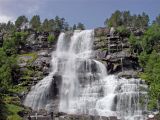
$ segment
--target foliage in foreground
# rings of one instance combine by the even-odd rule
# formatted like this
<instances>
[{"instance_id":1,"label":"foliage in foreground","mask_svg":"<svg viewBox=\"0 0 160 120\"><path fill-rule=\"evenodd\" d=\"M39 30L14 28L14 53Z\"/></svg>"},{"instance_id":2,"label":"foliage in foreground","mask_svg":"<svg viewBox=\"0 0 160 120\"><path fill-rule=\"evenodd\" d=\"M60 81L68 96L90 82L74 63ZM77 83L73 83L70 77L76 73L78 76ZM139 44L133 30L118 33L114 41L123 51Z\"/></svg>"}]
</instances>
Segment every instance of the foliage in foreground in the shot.
<instances>
[{"instance_id":1,"label":"foliage in foreground","mask_svg":"<svg viewBox=\"0 0 160 120\"><path fill-rule=\"evenodd\" d=\"M132 46L133 51L137 53L139 56L139 62L142 67L144 71L140 74L140 77L146 81L149 86L149 103L148 105L149 109L153 110L154 109L160 109L157 104L160 103L160 26L157 24L153 24L153 25L149 27L149 29L145 32L143 36L139 37L137 37L133 35L130 36L130 42Z\"/></svg>"}]
</instances>

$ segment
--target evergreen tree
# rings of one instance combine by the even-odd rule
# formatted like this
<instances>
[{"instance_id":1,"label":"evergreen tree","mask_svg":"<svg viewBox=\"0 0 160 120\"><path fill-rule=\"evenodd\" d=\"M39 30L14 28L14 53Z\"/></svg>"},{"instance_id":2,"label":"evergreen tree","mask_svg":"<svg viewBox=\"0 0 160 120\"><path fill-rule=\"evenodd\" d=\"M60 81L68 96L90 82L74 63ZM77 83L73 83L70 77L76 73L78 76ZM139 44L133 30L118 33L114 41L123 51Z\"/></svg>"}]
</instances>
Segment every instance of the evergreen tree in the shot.
<instances>
[{"instance_id":1,"label":"evergreen tree","mask_svg":"<svg viewBox=\"0 0 160 120\"><path fill-rule=\"evenodd\" d=\"M53 31L55 26L54 25L54 19L50 19L48 23L49 25L48 24L49 30L49 31Z\"/></svg>"},{"instance_id":2,"label":"evergreen tree","mask_svg":"<svg viewBox=\"0 0 160 120\"><path fill-rule=\"evenodd\" d=\"M111 27L115 27L123 25L122 24L122 16L121 18L122 14L118 9L117 11L115 11L107 21L108 26Z\"/></svg>"},{"instance_id":3,"label":"evergreen tree","mask_svg":"<svg viewBox=\"0 0 160 120\"><path fill-rule=\"evenodd\" d=\"M85 28L84 24L80 23L78 23L77 28L77 29L82 30L86 29Z\"/></svg>"},{"instance_id":4,"label":"evergreen tree","mask_svg":"<svg viewBox=\"0 0 160 120\"><path fill-rule=\"evenodd\" d=\"M20 28L23 24L28 22L28 18L27 18L23 15L24 16L19 16L15 22L15 26L18 28Z\"/></svg>"},{"instance_id":5,"label":"evergreen tree","mask_svg":"<svg viewBox=\"0 0 160 120\"><path fill-rule=\"evenodd\" d=\"M48 19L45 19L42 25L43 32L44 31L49 31L49 23Z\"/></svg>"},{"instance_id":6,"label":"evergreen tree","mask_svg":"<svg viewBox=\"0 0 160 120\"><path fill-rule=\"evenodd\" d=\"M155 24L156 24L160 25L160 13L153 22Z\"/></svg>"},{"instance_id":7,"label":"evergreen tree","mask_svg":"<svg viewBox=\"0 0 160 120\"><path fill-rule=\"evenodd\" d=\"M34 15L30 21L30 23L33 29L38 30L40 30L41 25L40 16L38 15Z\"/></svg>"},{"instance_id":8,"label":"evergreen tree","mask_svg":"<svg viewBox=\"0 0 160 120\"><path fill-rule=\"evenodd\" d=\"M76 30L77 28L76 24L73 25L73 30Z\"/></svg>"}]
</instances>

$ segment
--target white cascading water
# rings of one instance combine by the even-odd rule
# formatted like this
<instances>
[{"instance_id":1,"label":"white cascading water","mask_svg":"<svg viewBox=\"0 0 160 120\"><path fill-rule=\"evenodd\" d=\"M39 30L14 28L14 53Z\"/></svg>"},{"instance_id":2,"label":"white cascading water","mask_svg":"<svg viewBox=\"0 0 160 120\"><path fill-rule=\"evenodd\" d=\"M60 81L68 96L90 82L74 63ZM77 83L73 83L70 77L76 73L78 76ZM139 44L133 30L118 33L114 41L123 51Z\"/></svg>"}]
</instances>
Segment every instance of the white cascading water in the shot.
<instances>
[{"instance_id":1,"label":"white cascading water","mask_svg":"<svg viewBox=\"0 0 160 120\"><path fill-rule=\"evenodd\" d=\"M52 82L52 78L58 71L62 78L62 81L60 95L59 111L64 112L70 114L84 114L104 116L116 116L123 120L144 120L145 118L142 112L147 109L140 104L140 98L146 95L146 91L142 91L146 88L142 80L133 78L131 79L119 78L114 75L108 75L105 67L102 63L93 59L94 53L92 49L92 44L94 40L94 30L86 30L82 31L75 31L72 37L68 38L66 34L62 33L61 34L58 40L56 52L52 54L52 72L45 78L36 85L27 96L24 103L25 105L33 108L34 109L38 109L45 108L51 104L52 99L48 97L51 93L50 89Z\"/></svg>"}]
</instances>

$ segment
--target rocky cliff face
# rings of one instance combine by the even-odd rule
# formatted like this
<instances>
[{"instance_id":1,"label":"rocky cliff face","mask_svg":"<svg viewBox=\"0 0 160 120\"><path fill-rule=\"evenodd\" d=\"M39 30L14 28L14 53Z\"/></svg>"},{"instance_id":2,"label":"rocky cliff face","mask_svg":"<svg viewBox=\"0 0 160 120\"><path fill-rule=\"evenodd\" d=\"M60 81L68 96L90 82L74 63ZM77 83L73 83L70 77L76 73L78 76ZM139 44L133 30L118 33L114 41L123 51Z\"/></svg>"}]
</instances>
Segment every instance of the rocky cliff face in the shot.
<instances>
[{"instance_id":1,"label":"rocky cliff face","mask_svg":"<svg viewBox=\"0 0 160 120\"><path fill-rule=\"evenodd\" d=\"M138 62L138 58L134 55L131 52L129 41L128 39L129 39L127 35L121 35L120 33L116 33L116 31L112 29L101 28L97 28L96 30L95 28L95 39L93 48L95 51L95 57L96 59L101 61L105 64L108 71L108 74L117 74L121 77L125 77L129 78L132 77L136 77L137 72L141 69L140 68Z\"/></svg>"}]
</instances>

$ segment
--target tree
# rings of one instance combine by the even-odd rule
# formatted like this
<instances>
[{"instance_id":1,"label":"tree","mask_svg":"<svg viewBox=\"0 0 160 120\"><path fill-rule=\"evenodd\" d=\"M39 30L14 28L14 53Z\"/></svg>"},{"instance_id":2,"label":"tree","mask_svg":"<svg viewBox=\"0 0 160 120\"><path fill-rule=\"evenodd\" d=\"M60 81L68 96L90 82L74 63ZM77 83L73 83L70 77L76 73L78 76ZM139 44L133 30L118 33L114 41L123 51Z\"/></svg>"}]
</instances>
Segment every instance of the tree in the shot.
<instances>
[{"instance_id":1,"label":"tree","mask_svg":"<svg viewBox=\"0 0 160 120\"><path fill-rule=\"evenodd\" d=\"M44 31L49 31L49 23L48 19L45 19L42 25L43 32Z\"/></svg>"},{"instance_id":2,"label":"tree","mask_svg":"<svg viewBox=\"0 0 160 120\"><path fill-rule=\"evenodd\" d=\"M129 11L122 11L122 12L118 10L114 12L111 16L111 17L106 19L105 21L105 25L109 27L117 27L119 26L132 27L146 29L144 28L148 27L149 20L149 16L145 13L143 12L141 16L141 14L137 15L131 15Z\"/></svg>"},{"instance_id":3,"label":"tree","mask_svg":"<svg viewBox=\"0 0 160 120\"><path fill-rule=\"evenodd\" d=\"M123 25L122 24L122 16L121 18L122 14L122 13L118 10L114 12L109 19L106 20L108 26L111 27L115 27Z\"/></svg>"},{"instance_id":4,"label":"tree","mask_svg":"<svg viewBox=\"0 0 160 120\"><path fill-rule=\"evenodd\" d=\"M84 24L83 24L79 22L77 26L77 29L82 30L86 29L85 28Z\"/></svg>"},{"instance_id":5,"label":"tree","mask_svg":"<svg viewBox=\"0 0 160 120\"><path fill-rule=\"evenodd\" d=\"M73 25L73 30L76 30L77 28L76 24Z\"/></svg>"},{"instance_id":6,"label":"tree","mask_svg":"<svg viewBox=\"0 0 160 120\"><path fill-rule=\"evenodd\" d=\"M153 22L153 24L157 24L160 25L160 13Z\"/></svg>"},{"instance_id":7,"label":"tree","mask_svg":"<svg viewBox=\"0 0 160 120\"><path fill-rule=\"evenodd\" d=\"M56 15L54 23L55 29L53 30L56 30L61 31L62 27L61 23L62 23L59 17L57 16Z\"/></svg>"},{"instance_id":8,"label":"tree","mask_svg":"<svg viewBox=\"0 0 160 120\"><path fill-rule=\"evenodd\" d=\"M48 23L49 24L48 28L49 26L49 31L53 31L55 26L54 25L54 19L50 19Z\"/></svg>"},{"instance_id":9,"label":"tree","mask_svg":"<svg viewBox=\"0 0 160 120\"><path fill-rule=\"evenodd\" d=\"M160 108L158 108L157 103L158 102L160 102L160 55L155 51L154 50L151 54L147 55L147 57L144 59L146 59L145 63L147 64L144 67L144 73L141 74L142 79L146 80L147 84L148 82L149 88L149 102L148 106L150 110L157 109L160 109ZM146 58L149 58L147 59Z\"/></svg>"},{"instance_id":10,"label":"tree","mask_svg":"<svg viewBox=\"0 0 160 120\"><path fill-rule=\"evenodd\" d=\"M56 38L55 37L53 34L50 34L48 37L48 42L50 43L54 42Z\"/></svg>"},{"instance_id":11,"label":"tree","mask_svg":"<svg viewBox=\"0 0 160 120\"><path fill-rule=\"evenodd\" d=\"M142 28L147 28L149 23L149 17L144 11L142 14Z\"/></svg>"},{"instance_id":12,"label":"tree","mask_svg":"<svg viewBox=\"0 0 160 120\"><path fill-rule=\"evenodd\" d=\"M3 48L0 48L0 59L1 57L0 62L0 93L4 93L7 89L12 83L12 76L11 74L14 67L15 67L16 61L15 57L8 57L7 55L3 50Z\"/></svg>"},{"instance_id":13,"label":"tree","mask_svg":"<svg viewBox=\"0 0 160 120\"><path fill-rule=\"evenodd\" d=\"M126 26L130 26L131 24L131 19L132 19L129 11L124 11L122 14L122 20L123 18L122 22L123 20L123 25Z\"/></svg>"},{"instance_id":14,"label":"tree","mask_svg":"<svg viewBox=\"0 0 160 120\"><path fill-rule=\"evenodd\" d=\"M7 55L10 56L17 53L19 49L20 49L25 45L27 36L28 36L28 33L26 32L16 32L12 33L12 36L6 36L3 43L3 48Z\"/></svg>"},{"instance_id":15,"label":"tree","mask_svg":"<svg viewBox=\"0 0 160 120\"><path fill-rule=\"evenodd\" d=\"M12 38L7 36L4 41L3 44L3 48L4 50L7 55L12 55L17 53L17 46L15 40Z\"/></svg>"},{"instance_id":16,"label":"tree","mask_svg":"<svg viewBox=\"0 0 160 120\"><path fill-rule=\"evenodd\" d=\"M23 15L24 16L19 16L15 22L16 27L19 28L24 24L28 22L28 18L27 18Z\"/></svg>"},{"instance_id":17,"label":"tree","mask_svg":"<svg viewBox=\"0 0 160 120\"><path fill-rule=\"evenodd\" d=\"M34 15L30 21L30 23L33 29L38 30L39 32L41 25L40 16L38 15Z\"/></svg>"},{"instance_id":18,"label":"tree","mask_svg":"<svg viewBox=\"0 0 160 120\"><path fill-rule=\"evenodd\" d=\"M64 25L64 30L67 31L69 30L69 24L66 22L64 22L63 27Z\"/></svg>"}]
</instances>

